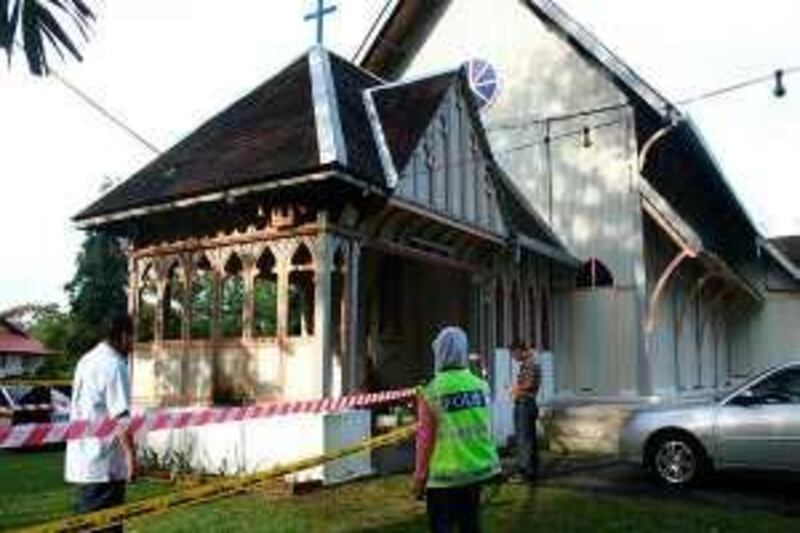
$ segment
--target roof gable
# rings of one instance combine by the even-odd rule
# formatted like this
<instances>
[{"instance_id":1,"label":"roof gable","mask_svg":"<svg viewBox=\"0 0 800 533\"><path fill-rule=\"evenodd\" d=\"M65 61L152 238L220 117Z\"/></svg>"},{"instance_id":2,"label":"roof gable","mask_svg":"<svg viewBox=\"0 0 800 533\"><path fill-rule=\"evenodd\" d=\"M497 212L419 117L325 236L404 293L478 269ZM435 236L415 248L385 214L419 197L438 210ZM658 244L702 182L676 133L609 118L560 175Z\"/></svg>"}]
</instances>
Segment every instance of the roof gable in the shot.
<instances>
[{"instance_id":1,"label":"roof gable","mask_svg":"<svg viewBox=\"0 0 800 533\"><path fill-rule=\"evenodd\" d=\"M458 70L444 73L409 82L402 82L378 87L368 93L374 107L381 134L385 140L392 165L397 172L401 172L430 124L448 90L452 87L458 76Z\"/></svg>"},{"instance_id":2,"label":"roof gable","mask_svg":"<svg viewBox=\"0 0 800 533\"><path fill-rule=\"evenodd\" d=\"M396 104L382 114L378 113L373 125L385 138L385 151L392 156L388 173L397 175L394 195L470 225L512 238L523 236L526 243L536 243L536 251L570 264L576 263L544 220L539 216L495 161L472 93L467 84L464 68L411 82L399 82L384 89L370 91L373 98L383 92L394 93L384 100ZM393 127L387 127L388 121L394 121Z\"/></svg>"}]
</instances>

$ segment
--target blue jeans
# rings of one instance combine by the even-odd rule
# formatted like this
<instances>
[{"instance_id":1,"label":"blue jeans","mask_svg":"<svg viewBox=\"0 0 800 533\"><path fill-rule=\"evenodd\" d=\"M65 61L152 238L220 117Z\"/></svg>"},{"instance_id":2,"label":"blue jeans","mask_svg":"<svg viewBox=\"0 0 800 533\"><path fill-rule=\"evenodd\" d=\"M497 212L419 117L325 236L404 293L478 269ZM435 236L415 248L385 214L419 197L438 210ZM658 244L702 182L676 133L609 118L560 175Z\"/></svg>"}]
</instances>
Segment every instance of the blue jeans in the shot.
<instances>
[{"instance_id":1,"label":"blue jeans","mask_svg":"<svg viewBox=\"0 0 800 533\"><path fill-rule=\"evenodd\" d=\"M77 499L75 507L76 512L80 514L106 509L124 504L125 500L126 485L126 481L110 481L112 482L79 484L76 486L77 492ZM122 532L124 527L120 524L96 530L103 532Z\"/></svg>"},{"instance_id":2,"label":"blue jeans","mask_svg":"<svg viewBox=\"0 0 800 533\"><path fill-rule=\"evenodd\" d=\"M529 481L535 480L538 474L538 453L536 429L536 422L538 415L538 408L535 397L517 399L514 405L514 417L517 452L517 469Z\"/></svg>"}]
</instances>

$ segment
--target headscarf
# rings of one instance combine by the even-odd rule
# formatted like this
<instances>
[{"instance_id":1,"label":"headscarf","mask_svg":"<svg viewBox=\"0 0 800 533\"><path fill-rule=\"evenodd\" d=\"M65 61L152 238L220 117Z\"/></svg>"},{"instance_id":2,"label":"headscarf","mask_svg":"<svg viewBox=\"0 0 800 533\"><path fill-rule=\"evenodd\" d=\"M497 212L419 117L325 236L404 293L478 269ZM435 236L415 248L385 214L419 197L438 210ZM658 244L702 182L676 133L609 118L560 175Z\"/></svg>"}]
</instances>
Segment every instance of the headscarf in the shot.
<instances>
[{"instance_id":1,"label":"headscarf","mask_svg":"<svg viewBox=\"0 0 800 533\"><path fill-rule=\"evenodd\" d=\"M434 355L435 371L439 371L460 368L467 368L468 364L468 341L466 333L460 327L449 326L442 329L434 340L432 344Z\"/></svg>"}]
</instances>

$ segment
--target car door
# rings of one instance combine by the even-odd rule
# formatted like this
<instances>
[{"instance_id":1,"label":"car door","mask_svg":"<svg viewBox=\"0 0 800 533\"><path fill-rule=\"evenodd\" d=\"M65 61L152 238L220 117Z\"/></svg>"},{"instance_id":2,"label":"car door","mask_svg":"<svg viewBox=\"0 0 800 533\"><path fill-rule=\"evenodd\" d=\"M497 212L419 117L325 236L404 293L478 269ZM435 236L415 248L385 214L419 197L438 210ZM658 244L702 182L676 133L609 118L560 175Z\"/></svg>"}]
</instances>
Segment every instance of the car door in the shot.
<instances>
[{"instance_id":1,"label":"car door","mask_svg":"<svg viewBox=\"0 0 800 533\"><path fill-rule=\"evenodd\" d=\"M725 402L719 407L716 430L718 449L718 461L724 466L734 466L754 468L788 468L800 470L800 367L794 366L777 370L756 382Z\"/></svg>"}]
</instances>

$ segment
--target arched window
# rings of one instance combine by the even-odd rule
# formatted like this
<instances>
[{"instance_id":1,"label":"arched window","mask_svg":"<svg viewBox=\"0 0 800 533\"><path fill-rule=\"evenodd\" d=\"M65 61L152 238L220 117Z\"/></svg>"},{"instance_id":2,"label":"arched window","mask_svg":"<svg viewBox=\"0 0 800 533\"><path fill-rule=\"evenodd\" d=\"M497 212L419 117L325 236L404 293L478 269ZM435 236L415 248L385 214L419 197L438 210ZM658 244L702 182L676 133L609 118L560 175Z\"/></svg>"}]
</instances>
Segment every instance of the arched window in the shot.
<instances>
[{"instance_id":1,"label":"arched window","mask_svg":"<svg viewBox=\"0 0 800 533\"><path fill-rule=\"evenodd\" d=\"M495 342L496 346L503 346L506 341L504 332L505 320L505 296L502 283L499 279L496 283L495 296Z\"/></svg>"},{"instance_id":2,"label":"arched window","mask_svg":"<svg viewBox=\"0 0 800 533\"><path fill-rule=\"evenodd\" d=\"M289 275L289 292L288 335L293 336L314 335L314 268L312 256L305 244L300 244L291 260L291 271Z\"/></svg>"},{"instance_id":3,"label":"arched window","mask_svg":"<svg viewBox=\"0 0 800 533\"><path fill-rule=\"evenodd\" d=\"M614 282L613 277L609 269L599 260L595 258L591 258L581 266L576 277L576 288L587 288L606 287L613 286Z\"/></svg>"},{"instance_id":4,"label":"arched window","mask_svg":"<svg viewBox=\"0 0 800 533\"><path fill-rule=\"evenodd\" d=\"M211 264L203 254L196 260L192 282L190 296L191 317L190 330L190 338L195 339L208 339L211 334L211 327L213 303L214 277Z\"/></svg>"},{"instance_id":5,"label":"arched window","mask_svg":"<svg viewBox=\"0 0 800 533\"><path fill-rule=\"evenodd\" d=\"M176 340L182 338L182 327L184 315L184 305L185 289L184 282L185 276L180 262L176 260L171 266L168 271L167 285L164 296L164 334L163 336L165 340Z\"/></svg>"},{"instance_id":6,"label":"arched window","mask_svg":"<svg viewBox=\"0 0 800 533\"><path fill-rule=\"evenodd\" d=\"M275 271L275 259L268 247L262 254L257 263L257 272L254 284L254 316L253 333L254 337L274 337L277 333L277 275Z\"/></svg>"},{"instance_id":7,"label":"arched window","mask_svg":"<svg viewBox=\"0 0 800 533\"><path fill-rule=\"evenodd\" d=\"M242 336L243 325L244 283L242 274L243 266L239 257L234 253L229 258L225 265L222 286L220 322L220 330L223 338L238 338Z\"/></svg>"},{"instance_id":8,"label":"arched window","mask_svg":"<svg viewBox=\"0 0 800 533\"><path fill-rule=\"evenodd\" d=\"M156 311L158 304L158 296L153 266L149 265L145 270L140 281L140 286L138 294L137 327L137 342L150 342L154 340Z\"/></svg>"}]
</instances>

